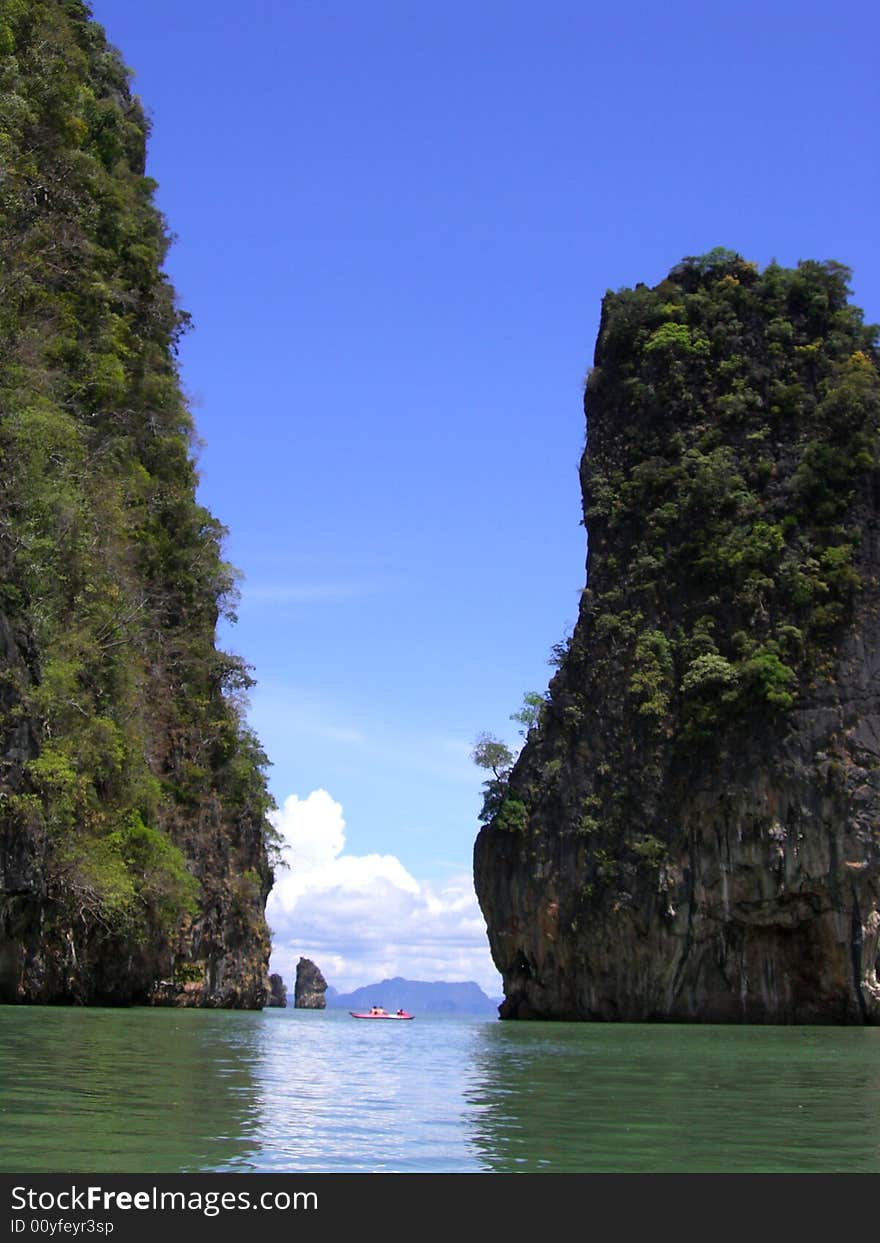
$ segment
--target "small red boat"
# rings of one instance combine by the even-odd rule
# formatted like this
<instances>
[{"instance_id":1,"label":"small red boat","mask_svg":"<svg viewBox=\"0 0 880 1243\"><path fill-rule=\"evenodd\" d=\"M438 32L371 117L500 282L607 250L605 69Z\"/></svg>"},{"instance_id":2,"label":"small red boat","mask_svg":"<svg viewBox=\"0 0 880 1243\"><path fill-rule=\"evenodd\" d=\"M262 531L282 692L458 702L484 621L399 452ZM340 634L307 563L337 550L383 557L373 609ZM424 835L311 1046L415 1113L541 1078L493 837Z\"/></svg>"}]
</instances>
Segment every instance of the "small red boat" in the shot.
<instances>
[{"instance_id":1,"label":"small red boat","mask_svg":"<svg viewBox=\"0 0 880 1243\"><path fill-rule=\"evenodd\" d=\"M390 1013L378 1007L374 1007L368 1012L349 1012L352 1017L358 1019L393 1020L412 1020L414 1016L402 1010L392 1013Z\"/></svg>"}]
</instances>

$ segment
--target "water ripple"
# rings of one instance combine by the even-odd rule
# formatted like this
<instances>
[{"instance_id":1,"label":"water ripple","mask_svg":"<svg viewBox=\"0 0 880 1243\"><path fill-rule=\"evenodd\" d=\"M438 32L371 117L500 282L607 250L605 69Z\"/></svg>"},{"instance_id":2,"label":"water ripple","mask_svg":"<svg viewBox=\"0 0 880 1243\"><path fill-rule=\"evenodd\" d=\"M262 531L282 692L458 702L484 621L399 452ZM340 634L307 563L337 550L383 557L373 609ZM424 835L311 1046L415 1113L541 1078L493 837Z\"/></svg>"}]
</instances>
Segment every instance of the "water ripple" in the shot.
<instances>
[{"instance_id":1,"label":"water ripple","mask_svg":"<svg viewBox=\"0 0 880 1243\"><path fill-rule=\"evenodd\" d=\"M558 1024L502 1024L492 1020L424 1016L406 1024L358 1024L343 1012L266 1011L261 1014L198 1011L30 1009L0 1006L0 1166L6 1172L323 1171L880 1171L880 1029L696 1027Z\"/></svg>"}]
</instances>

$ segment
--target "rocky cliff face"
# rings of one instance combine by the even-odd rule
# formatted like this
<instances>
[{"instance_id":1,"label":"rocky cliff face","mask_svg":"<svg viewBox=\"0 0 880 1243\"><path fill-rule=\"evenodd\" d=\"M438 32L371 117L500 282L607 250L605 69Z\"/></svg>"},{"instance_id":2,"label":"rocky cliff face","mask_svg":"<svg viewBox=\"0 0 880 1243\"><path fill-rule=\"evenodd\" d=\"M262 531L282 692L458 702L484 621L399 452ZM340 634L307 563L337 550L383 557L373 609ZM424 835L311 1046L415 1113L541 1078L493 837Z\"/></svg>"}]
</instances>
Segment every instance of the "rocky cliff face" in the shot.
<instances>
[{"instance_id":1,"label":"rocky cliff face","mask_svg":"<svg viewBox=\"0 0 880 1243\"><path fill-rule=\"evenodd\" d=\"M326 1008L326 996L327 984L321 972L312 961L302 957L297 964L297 969L295 987L295 1008L322 1009Z\"/></svg>"},{"instance_id":2,"label":"rocky cliff face","mask_svg":"<svg viewBox=\"0 0 880 1243\"><path fill-rule=\"evenodd\" d=\"M217 650L214 629L234 582L222 555L223 528L197 501L192 427L176 374L176 344L187 323L161 266L169 240L144 168L147 125L122 63L81 0L36 0L0 6L0 249L4 293L0 313L0 1001L125 1003L260 1007L266 998L269 940L263 912L272 877L267 855L265 757L245 725L238 699L250 681L242 661Z\"/></svg>"},{"instance_id":3,"label":"rocky cliff face","mask_svg":"<svg viewBox=\"0 0 880 1243\"><path fill-rule=\"evenodd\" d=\"M807 1023L880 1022L877 970L880 921L880 535L878 531L880 398L874 331L847 302L846 271L833 263L758 270L727 251L681 263L660 286L607 295L585 402L588 434L581 472L589 551L581 613L539 716L511 773L490 784L484 826L475 845L475 882L506 993L501 1017Z\"/></svg>"},{"instance_id":4,"label":"rocky cliff face","mask_svg":"<svg viewBox=\"0 0 880 1243\"><path fill-rule=\"evenodd\" d=\"M270 991L267 1006L273 1008L287 1008L287 989L283 979L278 973L274 973L269 976L269 983Z\"/></svg>"}]
</instances>

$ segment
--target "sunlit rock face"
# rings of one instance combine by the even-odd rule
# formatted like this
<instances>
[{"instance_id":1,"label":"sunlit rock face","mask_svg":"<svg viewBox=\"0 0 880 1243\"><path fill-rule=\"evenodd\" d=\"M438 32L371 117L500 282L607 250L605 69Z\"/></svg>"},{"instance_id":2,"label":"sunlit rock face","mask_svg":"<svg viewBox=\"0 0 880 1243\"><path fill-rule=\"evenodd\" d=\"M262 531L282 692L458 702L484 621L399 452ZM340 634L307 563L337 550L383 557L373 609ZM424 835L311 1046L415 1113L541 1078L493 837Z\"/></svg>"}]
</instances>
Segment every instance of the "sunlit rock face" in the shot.
<instances>
[{"instance_id":1,"label":"sunlit rock face","mask_svg":"<svg viewBox=\"0 0 880 1243\"><path fill-rule=\"evenodd\" d=\"M880 400L875 333L847 301L846 270L832 263L759 270L727 251L679 264L662 284L607 295L586 395L587 437L581 472L588 543L587 582L575 631L561 648L546 702L510 775L493 788L475 850L476 886L505 993L502 1018L861 1024L880 1022L878 864L880 817L880 614L877 465Z\"/></svg>"}]
</instances>

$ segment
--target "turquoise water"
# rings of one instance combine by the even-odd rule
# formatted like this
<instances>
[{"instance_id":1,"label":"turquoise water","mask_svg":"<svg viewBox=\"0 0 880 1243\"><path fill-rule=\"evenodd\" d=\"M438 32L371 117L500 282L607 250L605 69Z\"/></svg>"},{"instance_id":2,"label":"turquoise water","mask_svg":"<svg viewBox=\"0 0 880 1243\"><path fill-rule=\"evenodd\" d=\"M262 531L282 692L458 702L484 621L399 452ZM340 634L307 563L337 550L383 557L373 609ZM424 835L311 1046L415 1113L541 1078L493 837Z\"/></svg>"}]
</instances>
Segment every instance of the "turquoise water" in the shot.
<instances>
[{"instance_id":1,"label":"turquoise water","mask_svg":"<svg viewBox=\"0 0 880 1243\"><path fill-rule=\"evenodd\" d=\"M3 1172L352 1171L880 1171L880 1029L509 1023L474 1018L418 1017L411 1023L362 1023L342 1012L268 1011L255 1014L199 1011L0 1008L0 1168Z\"/></svg>"}]
</instances>

